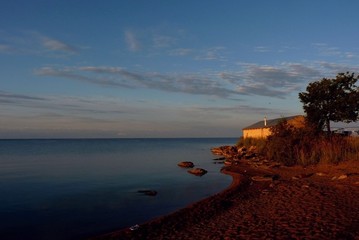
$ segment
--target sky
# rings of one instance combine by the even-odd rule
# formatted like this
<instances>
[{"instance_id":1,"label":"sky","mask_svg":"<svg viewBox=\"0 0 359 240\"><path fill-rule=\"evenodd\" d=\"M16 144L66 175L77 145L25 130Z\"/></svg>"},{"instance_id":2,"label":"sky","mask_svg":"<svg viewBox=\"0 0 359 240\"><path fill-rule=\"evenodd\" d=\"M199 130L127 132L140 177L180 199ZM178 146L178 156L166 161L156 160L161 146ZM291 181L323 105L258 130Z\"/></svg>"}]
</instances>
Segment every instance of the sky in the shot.
<instances>
[{"instance_id":1,"label":"sky","mask_svg":"<svg viewBox=\"0 0 359 240\"><path fill-rule=\"evenodd\" d=\"M246 0L222 1L176 0L169 1L149 0L96 0L13 0L0 3L0 138L116 138L157 137L240 137L243 128L261 120L303 114L303 110L297 94L304 91L308 83L325 78L334 78L340 72L358 72L359 62L359 24L358 17L359 1L307 0L296 1L278 0Z\"/></svg>"}]
</instances>

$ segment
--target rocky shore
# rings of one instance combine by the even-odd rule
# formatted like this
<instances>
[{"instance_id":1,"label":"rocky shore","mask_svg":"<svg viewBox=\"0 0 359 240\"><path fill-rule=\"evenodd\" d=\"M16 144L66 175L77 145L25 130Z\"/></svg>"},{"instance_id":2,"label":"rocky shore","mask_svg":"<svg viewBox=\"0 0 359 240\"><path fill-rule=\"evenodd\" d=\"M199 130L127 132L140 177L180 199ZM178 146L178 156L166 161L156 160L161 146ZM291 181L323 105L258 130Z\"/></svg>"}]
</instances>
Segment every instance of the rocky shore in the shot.
<instances>
[{"instance_id":1,"label":"rocky shore","mask_svg":"<svg viewBox=\"0 0 359 240\"><path fill-rule=\"evenodd\" d=\"M91 239L359 239L359 161L345 162L335 166L329 165L314 166L305 168L301 167L286 167L279 164L267 161L256 154L255 148L247 149L230 146L225 146L217 148L212 148L212 152L222 156L215 161L223 160L226 165L221 171L234 177L230 187L218 194L191 205L172 214L158 218L137 226L134 230L124 229L93 238Z\"/></svg>"}]
</instances>

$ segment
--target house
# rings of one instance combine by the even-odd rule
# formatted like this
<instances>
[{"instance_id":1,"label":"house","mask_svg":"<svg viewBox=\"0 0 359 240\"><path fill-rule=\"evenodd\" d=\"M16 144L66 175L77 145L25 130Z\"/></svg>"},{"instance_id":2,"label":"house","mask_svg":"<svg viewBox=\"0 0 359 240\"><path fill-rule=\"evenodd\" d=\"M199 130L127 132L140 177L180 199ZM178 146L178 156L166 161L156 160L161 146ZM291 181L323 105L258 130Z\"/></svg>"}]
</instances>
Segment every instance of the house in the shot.
<instances>
[{"instance_id":1,"label":"house","mask_svg":"<svg viewBox=\"0 0 359 240\"><path fill-rule=\"evenodd\" d=\"M303 127L304 125L304 116L300 115L295 115L297 116L284 117L268 120L265 117L263 121L260 121L251 125L247 127L243 128L243 138L265 138L271 134L270 128L276 125L283 120L285 120L290 124L296 127Z\"/></svg>"}]
</instances>

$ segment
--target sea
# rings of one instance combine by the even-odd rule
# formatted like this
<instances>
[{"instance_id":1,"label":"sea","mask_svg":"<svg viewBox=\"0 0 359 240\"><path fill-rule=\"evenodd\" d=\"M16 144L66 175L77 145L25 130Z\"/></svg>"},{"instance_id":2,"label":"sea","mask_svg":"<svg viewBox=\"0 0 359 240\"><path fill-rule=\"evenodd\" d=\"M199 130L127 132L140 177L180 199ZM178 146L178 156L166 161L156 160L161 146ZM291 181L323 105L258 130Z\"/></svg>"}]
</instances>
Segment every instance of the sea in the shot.
<instances>
[{"instance_id":1,"label":"sea","mask_svg":"<svg viewBox=\"0 0 359 240\"><path fill-rule=\"evenodd\" d=\"M220 173L222 166L212 159L217 157L211 154L210 147L236 144L238 138L146 138L144 139L48 139L0 140L0 239L8 240L75 239L84 239L145 222L156 217L174 212L190 204L220 192L229 186L232 180L230 176ZM177 166L180 161L191 161L198 167L206 169L208 173L200 177L190 174L184 169ZM151 190L158 192L156 196L148 196L138 191Z\"/></svg>"}]
</instances>

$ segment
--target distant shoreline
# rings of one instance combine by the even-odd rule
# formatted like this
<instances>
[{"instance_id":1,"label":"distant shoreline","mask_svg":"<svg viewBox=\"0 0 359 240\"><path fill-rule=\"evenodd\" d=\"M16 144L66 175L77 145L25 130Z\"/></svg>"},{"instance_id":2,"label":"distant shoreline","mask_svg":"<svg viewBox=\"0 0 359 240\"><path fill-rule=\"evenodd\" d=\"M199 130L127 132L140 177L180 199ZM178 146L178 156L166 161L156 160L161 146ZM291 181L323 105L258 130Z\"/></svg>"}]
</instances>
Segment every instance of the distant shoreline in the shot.
<instances>
[{"instance_id":1,"label":"distant shoreline","mask_svg":"<svg viewBox=\"0 0 359 240\"><path fill-rule=\"evenodd\" d=\"M103 137L77 137L79 138L73 137L65 137L63 138L0 138L0 141L11 141L16 140L20 141L33 140L143 140L155 139L162 140L167 140L184 139L182 140L191 139L233 139L238 141L239 137L121 137L115 138L117 137L107 137L109 138Z\"/></svg>"}]
</instances>

